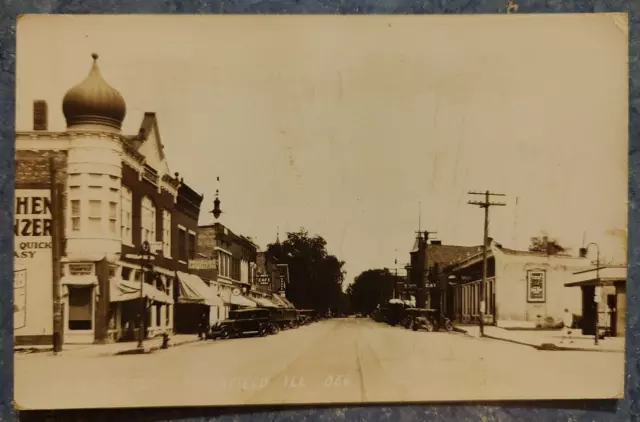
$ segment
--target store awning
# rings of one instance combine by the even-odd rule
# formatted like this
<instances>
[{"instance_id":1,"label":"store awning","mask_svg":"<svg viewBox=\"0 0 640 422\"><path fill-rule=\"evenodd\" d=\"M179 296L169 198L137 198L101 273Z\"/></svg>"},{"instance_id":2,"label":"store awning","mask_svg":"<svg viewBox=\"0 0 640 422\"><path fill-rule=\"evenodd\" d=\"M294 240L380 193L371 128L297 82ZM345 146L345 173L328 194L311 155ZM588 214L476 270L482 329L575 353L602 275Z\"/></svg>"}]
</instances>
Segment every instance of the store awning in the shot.
<instances>
[{"instance_id":1,"label":"store awning","mask_svg":"<svg viewBox=\"0 0 640 422\"><path fill-rule=\"evenodd\" d=\"M257 307L257 303L254 301L244 296L240 295L234 295L232 294L230 298L230 303L234 305L245 307L249 307L253 308Z\"/></svg>"},{"instance_id":2,"label":"store awning","mask_svg":"<svg viewBox=\"0 0 640 422\"><path fill-rule=\"evenodd\" d=\"M280 296L276 294L273 294L272 297L272 302L278 306L279 307L283 308L287 308L289 306L283 301L282 301Z\"/></svg>"},{"instance_id":3,"label":"store awning","mask_svg":"<svg viewBox=\"0 0 640 422\"><path fill-rule=\"evenodd\" d=\"M266 298L252 297L251 300L255 301L259 305L263 307L272 308L274 308L283 307L278 305Z\"/></svg>"},{"instance_id":4,"label":"store awning","mask_svg":"<svg viewBox=\"0 0 640 422\"><path fill-rule=\"evenodd\" d=\"M199 276L178 271L176 272L179 283L179 294L178 303L191 304L202 304L210 306L214 306L219 305L221 301L213 291Z\"/></svg>"},{"instance_id":5,"label":"store awning","mask_svg":"<svg viewBox=\"0 0 640 422\"><path fill-rule=\"evenodd\" d=\"M295 309L295 307L291 302L286 299L286 297L275 294L273 296L274 300L276 303L280 303L282 307L288 308Z\"/></svg>"},{"instance_id":6,"label":"store awning","mask_svg":"<svg viewBox=\"0 0 640 422\"><path fill-rule=\"evenodd\" d=\"M141 283L138 281L133 281L116 278L112 278L110 281L110 302L118 302L139 299L140 297L140 287ZM175 303L170 296L147 283L144 283L142 291L144 297L158 302L171 304Z\"/></svg>"},{"instance_id":7,"label":"store awning","mask_svg":"<svg viewBox=\"0 0 640 422\"><path fill-rule=\"evenodd\" d=\"M613 285L613 284L626 281L627 277L627 267L601 267L597 272L595 268L574 273L571 282L565 283L565 287L575 287L601 285Z\"/></svg>"},{"instance_id":8,"label":"store awning","mask_svg":"<svg viewBox=\"0 0 640 422\"><path fill-rule=\"evenodd\" d=\"M97 276L93 275L68 275L61 278L61 285L74 286L87 286L98 285L98 281Z\"/></svg>"}]
</instances>

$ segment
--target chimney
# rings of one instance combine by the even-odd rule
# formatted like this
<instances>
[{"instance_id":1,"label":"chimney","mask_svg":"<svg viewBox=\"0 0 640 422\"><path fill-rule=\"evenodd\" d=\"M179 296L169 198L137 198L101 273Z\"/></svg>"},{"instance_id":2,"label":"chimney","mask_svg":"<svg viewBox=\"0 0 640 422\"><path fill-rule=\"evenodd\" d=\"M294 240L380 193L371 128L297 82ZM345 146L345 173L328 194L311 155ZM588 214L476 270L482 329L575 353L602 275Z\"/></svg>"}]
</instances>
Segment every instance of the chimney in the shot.
<instances>
[{"instance_id":1,"label":"chimney","mask_svg":"<svg viewBox=\"0 0 640 422\"><path fill-rule=\"evenodd\" d=\"M36 100L33 104L33 131L44 131L48 130L48 109L46 101L40 100Z\"/></svg>"}]
</instances>

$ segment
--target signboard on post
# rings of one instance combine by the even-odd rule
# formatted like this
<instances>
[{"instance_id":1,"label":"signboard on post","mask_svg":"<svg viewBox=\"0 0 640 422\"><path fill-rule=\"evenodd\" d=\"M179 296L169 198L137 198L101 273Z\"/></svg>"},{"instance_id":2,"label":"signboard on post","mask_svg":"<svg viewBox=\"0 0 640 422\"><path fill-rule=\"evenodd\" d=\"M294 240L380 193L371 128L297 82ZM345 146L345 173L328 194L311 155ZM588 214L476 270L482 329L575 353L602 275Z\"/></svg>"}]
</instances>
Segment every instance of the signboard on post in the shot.
<instances>
[{"instance_id":1,"label":"signboard on post","mask_svg":"<svg viewBox=\"0 0 640 422\"><path fill-rule=\"evenodd\" d=\"M540 303L546 301L546 272L541 270L531 270L527 272L527 301L530 302Z\"/></svg>"}]
</instances>

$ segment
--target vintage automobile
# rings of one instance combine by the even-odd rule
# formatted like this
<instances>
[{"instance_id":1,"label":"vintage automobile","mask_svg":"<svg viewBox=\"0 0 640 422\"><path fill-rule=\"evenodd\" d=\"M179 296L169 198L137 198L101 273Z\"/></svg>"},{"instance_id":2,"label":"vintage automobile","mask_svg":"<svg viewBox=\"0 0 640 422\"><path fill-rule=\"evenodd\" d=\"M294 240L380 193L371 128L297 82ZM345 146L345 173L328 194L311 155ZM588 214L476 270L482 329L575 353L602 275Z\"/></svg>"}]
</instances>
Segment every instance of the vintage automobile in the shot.
<instances>
[{"instance_id":1,"label":"vintage automobile","mask_svg":"<svg viewBox=\"0 0 640 422\"><path fill-rule=\"evenodd\" d=\"M307 325L315 321L314 317L315 311L313 310L304 309L298 311L298 324L301 325Z\"/></svg>"},{"instance_id":2,"label":"vintage automobile","mask_svg":"<svg viewBox=\"0 0 640 422\"><path fill-rule=\"evenodd\" d=\"M270 314L270 310L266 308L249 308L229 312L229 318L225 320L217 322L212 326L208 337L215 339L225 339L243 337L253 335L264 336L276 332L275 326L271 323Z\"/></svg>"},{"instance_id":3,"label":"vintage automobile","mask_svg":"<svg viewBox=\"0 0 640 422\"><path fill-rule=\"evenodd\" d=\"M295 309L291 308L269 308L269 318L270 322L276 331L288 329L295 328L299 326L299 311Z\"/></svg>"},{"instance_id":4,"label":"vintage automobile","mask_svg":"<svg viewBox=\"0 0 640 422\"><path fill-rule=\"evenodd\" d=\"M410 308L405 311L405 317L402 322L402 325L406 328L411 328L414 332L423 329L429 332L436 331L443 327L447 331L453 331L453 325L451 321L437 310L434 309Z\"/></svg>"},{"instance_id":5,"label":"vintage automobile","mask_svg":"<svg viewBox=\"0 0 640 422\"><path fill-rule=\"evenodd\" d=\"M387 323L392 326L395 326L401 323L404 319L406 310L412 307L405 301L392 299L388 303L384 318Z\"/></svg>"}]
</instances>

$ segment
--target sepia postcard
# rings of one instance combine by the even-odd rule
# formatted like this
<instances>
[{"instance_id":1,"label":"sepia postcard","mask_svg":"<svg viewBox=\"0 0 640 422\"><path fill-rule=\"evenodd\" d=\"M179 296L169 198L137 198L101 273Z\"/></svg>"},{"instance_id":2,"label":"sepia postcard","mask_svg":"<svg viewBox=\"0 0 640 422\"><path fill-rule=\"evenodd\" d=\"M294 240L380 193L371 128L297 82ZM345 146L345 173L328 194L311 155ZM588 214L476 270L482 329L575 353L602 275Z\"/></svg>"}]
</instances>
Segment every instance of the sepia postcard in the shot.
<instances>
[{"instance_id":1,"label":"sepia postcard","mask_svg":"<svg viewBox=\"0 0 640 422\"><path fill-rule=\"evenodd\" d=\"M289 16L21 15L17 25L14 293L15 406L19 409L99 408L623 398L627 262L628 144L628 28L625 14L528 15L510 14L469 16Z\"/></svg>"}]
</instances>

